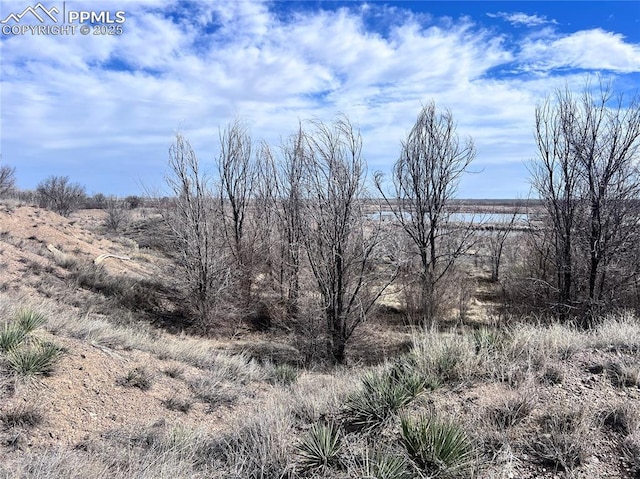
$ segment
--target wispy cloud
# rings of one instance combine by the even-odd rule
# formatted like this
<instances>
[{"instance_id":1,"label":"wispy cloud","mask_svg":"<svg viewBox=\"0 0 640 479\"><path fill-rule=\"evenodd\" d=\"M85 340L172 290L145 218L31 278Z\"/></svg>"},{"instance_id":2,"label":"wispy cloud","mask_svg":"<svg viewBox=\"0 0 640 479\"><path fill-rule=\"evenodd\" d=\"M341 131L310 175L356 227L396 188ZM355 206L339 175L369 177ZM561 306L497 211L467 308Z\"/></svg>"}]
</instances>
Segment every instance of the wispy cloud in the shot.
<instances>
[{"instance_id":1,"label":"wispy cloud","mask_svg":"<svg viewBox=\"0 0 640 479\"><path fill-rule=\"evenodd\" d=\"M486 13L486 15L492 18L500 18L515 26L522 25L529 27L538 26L548 24L557 24L556 20L552 19L547 19L546 16L540 16L536 14L531 15L521 12L513 12L509 13L505 12L499 12L495 13Z\"/></svg>"},{"instance_id":2,"label":"wispy cloud","mask_svg":"<svg viewBox=\"0 0 640 479\"><path fill-rule=\"evenodd\" d=\"M601 29L594 29L575 32L573 34L561 36L553 34L547 37L540 37L524 40L519 58L528 70L548 71L558 69L575 68L600 71L604 70L622 73L640 72L640 45L626 42L623 35L605 31Z\"/></svg>"}]
</instances>

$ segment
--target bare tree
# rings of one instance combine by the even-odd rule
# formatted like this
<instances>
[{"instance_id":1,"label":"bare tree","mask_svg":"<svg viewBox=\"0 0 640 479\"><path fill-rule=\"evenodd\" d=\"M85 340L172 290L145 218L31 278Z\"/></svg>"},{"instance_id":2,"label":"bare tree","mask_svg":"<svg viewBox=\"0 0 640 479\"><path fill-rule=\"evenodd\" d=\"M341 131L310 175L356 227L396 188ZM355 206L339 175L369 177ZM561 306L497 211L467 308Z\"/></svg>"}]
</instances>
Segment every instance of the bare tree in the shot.
<instances>
[{"instance_id":1,"label":"bare tree","mask_svg":"<svg viewBox=\"0 0 640 479\"><path fill-rule=\"evenodd\" d=\"M486 233L487 243L489 251L491 270L491 281L498 281L500 277L500 269L502 262L503 251L507 239L513 231L519 212L517 209L505 219L493 221Z\"/></svg>"},{"instance_id":2,"label":"bare tree","mask_svg":"<svg viewBox=\"0 0 640 479\"><path fill-rule=\"evenodd\" d=\"M220 155L217 162L220 185L219 194L219 206L222 214L224 234L231 252L235 260L240 280L241 293L246 304L250 301L253 278L252 263L253 257L250 244L247 237L246 224L252 198L257 180L257 169L252 154L252 145L251 138L246 129L239 120L235 120L220 132ZM259 234L254 228L253 234Z\"/></svg>"},{"instance_id":3,"label":"bare tree","mask_svg":"<svg viewBox=\"0 0 640 479\"><path fill-rule=\"evenodd\" d=\"M640 144L640 104L637 95L626 103L621 95L615 98L610 88L601 84L598 93L594 94L588 82L579 98L567 88L559 90L536 109L536 139L540 153L530 169L533 185L544 202L549 224L549 232L553 235L555 247L553 261L557 274L556 285L560 319L568 319L573 308L596 310L603 302L608 291L610 305L615 297L613 284L624 282L610 278L609 270L614 267L619 275L631 280L634 273L623 267L621 255L633 247L637 231L635 206L640 192L639 174L637 163Z\"/></svg>"},{"instance_id":4,"label":"bare tree","mask_svg":"<svg viewBox=\"0 0 640 479\"><path fill-rule=\"evenodd\" d=\"M609 268L620 260L620 253L632 245L637 238L636 213L633 202L640 196L640 177L638 167L640 140L640 98L636 95L627 105L622 94L615 98L611 87L601 84L595 93L587 84L580 98L572 98L566 91L564 100L574 105L571 122L567 129L573 153L578 161L581 173L581 194L585 201L584 243L588 257L587 273L589 309L596 309L604 301L606 291L612 291L613 279L608 277Z\"/></svg>"},{"instance_id":5,"label":"bare tree","mask_svg":"<svg viewBox=\"0 0 640 479\"><path fill-rule=\"evenodd\" d=\"M376 185L397 220L417 248L420 260L421 308L424 321L433 322L438 313L437 285L447 274L460 256L470 247L473 236L472 228L454 224L450 216L450 201L455 196L459 180L475 156L475 149L472 139L468 138L461 142L456 132L456 126L450 111L437 112L435 103L431 102L422 108L413 127L402 145L400 157L395 164L393 172L394 193L392 197L384 192L381 173L376 174Z\"/></svg>"},{"instance_id":6,"label":"bare tree","mask_svg":"<svg viewBox=\"0 0 640 479\"><path fill-rule=\"evenodd\" d=\"M298 315L300 290L300 273L302 257L302 187L303 169L305 165L305 137L300 124L298 132L287 138L280 147L280 154L277 159L268 151L266 169L270 177L269 184L273 214L276 220L278 239L276 243L279 247L276 255L278 259L277 274L277 281L280 292L280 298L286 305L288 316L292 319L296 319Z\"/></svg>"},{"instance_id":7,"label":"bare tree","mask_svg":"<svg viewBox=\"0 0 640 479\"><path fill-rule=\"evenodd\" d=\"M362 154L361 136L346 117L341 117L330 126L319 121L311 121L312 132L304 132L305 153L301 185L303 201L303 224L302 235L309 263L317 284L327 331L327 351L336 363L345 361L345 347L356 327L366 319L368 313L383 290L384 286L374 291L371 275L373 255L377 244L377 236L374 227L368 232L364 225L362 205L364 193L365 163Z\"/></svg>"},{"instance_id":8,"label":"bare tree","mask_svg":"<svg viewBox=\"0 0 640 479\"><path fill-rule=\"evenodd\" d=\"M0 197L2 197L13 190L15 186L15 168L10 167L7 165L0 165Z\"/></svg>"},{"instance_id":9,"label":"bare tree","mask_svg":"<svg viewBox=\"0 0 640 479\"><path fill-rule=\"evenodd\" d=\"M102 202L107 214L104 224L107 230L117 232L123 228L130 221L130 213L125 201L113 196L105 199ZM95 200L97 195L93 195Z\"/></svg>"},{"instance_id":10,"label":"bare tree","mask_svg":"<svg viewBox=\"0 0 640 479\"><path fill-rule=\"evenodd\" d=\"M39 206L49 209L63 216L68 216L82 205L86 197L85 188L78 183L72 183L68 176L51 176L38 184L36 191L37 198Z\"/></svg>"},{"instance_id":11,"label":"bare tree","mask_svg":"<svg viewBox=\"0 0 640 479\"><path fill-rule=\"evenodd\" d=\"M538 158L530 167L532 185L537 191L544 204L555 249L554 260L556 275L557 305L561 319L566 318L570 308L575 305L575 289L573 284L575 239L574 234L578 221L581 204L579 200L580 180L579 164L572 150L572 146L568 134L574 114L574 105L568 92L557 91L555 97L555 106L548 97L543 104L536 107L535 114L535 137L538 149Z\"/></svg>"},{"instance_id":12,"label":"bare tree","mask_svg":"<svg viewBox=\"0 0 640 479\"><path fill-rule=\"evenodd\" d=\"M170 231L179 270L187 289L187 300L191 302L201 323L205 325L211 318L217 302L228 286L230 271L225 256L220 253L221 243L218 232L220 227L216 205L207 176L201 171L198 159L190 144L181 134L177 134L174 144L169 148L169 166L171 171L166 181L173 194L173 202L163 213Z\"/></svg>"}]
</instances>

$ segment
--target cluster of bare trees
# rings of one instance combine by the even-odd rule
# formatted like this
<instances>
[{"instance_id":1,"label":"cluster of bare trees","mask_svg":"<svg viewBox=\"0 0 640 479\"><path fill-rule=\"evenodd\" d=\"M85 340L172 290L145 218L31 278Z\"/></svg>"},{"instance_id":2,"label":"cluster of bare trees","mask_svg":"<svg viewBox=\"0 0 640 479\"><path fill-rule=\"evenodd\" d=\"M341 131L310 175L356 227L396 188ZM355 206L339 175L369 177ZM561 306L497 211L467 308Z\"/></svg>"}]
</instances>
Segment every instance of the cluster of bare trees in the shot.
<instances>
[{"instance_id":1,"label":"cluster of bare trees","mask_svg":"<svg viewBox=\"0 0 640 479\"><path fill-rule=\"evenodd\" d=\"M321 334L326 354L336 362L344 361L347 342L400 271L400 256L420 259L419 279L424 317L433 320L437 312L436 287L469 243L470 229L461 230L449 222L446 206L454 194L458 179L475 155L471 139L459 143L451 113L438 113L432 103L423 108L403 147L393 178L398 199L386 196L386 206L396 217L416 247L402 254L388 250L390 243L380 220L371 215L373 200L366 187L367 173L359 130L343 115L330 124L317 120L301 122L299 129L277 148L262 143L257 149L242 122L234 121L219 134L220 148L215 182L204 174L189 142L179 134L170 150L170 174L167 179L175 200L166 216L193 310L204 325L221 313L227 317L230 311L219 306L233 304L239 314L250 317L259 304L269 304L267 314L295 322L316 322L322 325ZM376 187L386 195L381 176L376 176Z\"/></svg>"},{"instance_id":2,"label":"cluster of bare trees","mask_svg":"<svg viewBox=\"0 0 640 479\"><path fill-rule=\"evenodd\" d=\"M15 185L15 168L11 167L7 165L0 165L0 198L3 197L14 189Z\"/></svg>"},{"instance_id":3,"label":"cluster of bare trees","mask_svg":"<svg viewBox=\"0 0 640 479\"><path fill-rule=\"evenodd\" d=\"M447 313L444 304L461 257L480 240L474 224L451 216L458 183L476 155L472 138L459 138L451 111L438 111L434 103L425 104L403 143L389 181L377 172L373 182L379 202L369 193L360 132L344 115L329 124L318 120L300 122L298 130L275 148L265 143L255 145L243 123L235 120L219 133L220 150L213 179L205 174L189 142L179 134L171 148L169 184L174 200L166 213L188 297L200 324L209 325L217 317L255 317L268 327L274 318L292 324L310 323L322 325L310 335L320 337L326 355L338 363L344 361L346 345L360 323L364 322L384 292L405 293L405 311L424 324L432 324ZM637 161L640 144L640 110L638 97L627 101L602 85L597 94L588 86L580 97L562 89L536 108L535 127L539 156L531 165L532 182L545 208L544 225L520 236L529 240L527 280L533 279L530 297L539 297L542 286L544 300L563 319L587 312L598 313L634 294L640 262L638 218L640 179ZM501 226L480 236L489 252L492 280L499 280L503 250L514 227L517 211ZM394 218L385 225L382 216Z\"/></svg>"},{"instance_id":4,"label":"cluster of bare trees","mask_svg":"<svg viewBox=\"0 0 640 479\"><path fill-rule=\"evenodd\" d=\"M574 95L568 88L558 91L535 109L536 138L539 154L531 167L532 184L544 202L547 226L540 230L535 245L542 260L539 279L549 286L550 300L560 318L582 317L587 320L595 314L612 308L628 306L629 296L637 295L639 244L640 239L639 216L640 172L638 163L640 143L640 98L615 95L611 88L601 83L596 89L587 84L581 95Z\"/></svg>"}]
</instances>

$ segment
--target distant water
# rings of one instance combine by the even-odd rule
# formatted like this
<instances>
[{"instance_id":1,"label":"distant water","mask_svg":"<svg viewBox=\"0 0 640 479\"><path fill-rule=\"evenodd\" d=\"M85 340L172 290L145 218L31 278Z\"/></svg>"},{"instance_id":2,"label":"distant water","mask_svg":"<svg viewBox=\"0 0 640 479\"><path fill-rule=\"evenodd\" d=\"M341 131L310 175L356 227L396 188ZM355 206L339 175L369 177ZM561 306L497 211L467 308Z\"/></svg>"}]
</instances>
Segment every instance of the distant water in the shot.
<instances>
[{"instance_id":1,"label":"distant water","mask_svg":"<svg viewBox=\"0 0 640 479\"><path fill-rule=\"evenodd\" d=\"M497 224L510 222L513 215L512 213L473 213L461 212L459 213L452 213L449 215L450 221L456 222L467 223L472 222L478 224ZM369 219L374 220L382 219L384 221L392 221L396 218L392 211L383 211L372 213L367 215ZM527 223L530 217L525 213L517 213L514 223L522 225ZM403 213L403 217L407 219L411 219L411 214L408 212Z\"/></svg>"}]
</instances>

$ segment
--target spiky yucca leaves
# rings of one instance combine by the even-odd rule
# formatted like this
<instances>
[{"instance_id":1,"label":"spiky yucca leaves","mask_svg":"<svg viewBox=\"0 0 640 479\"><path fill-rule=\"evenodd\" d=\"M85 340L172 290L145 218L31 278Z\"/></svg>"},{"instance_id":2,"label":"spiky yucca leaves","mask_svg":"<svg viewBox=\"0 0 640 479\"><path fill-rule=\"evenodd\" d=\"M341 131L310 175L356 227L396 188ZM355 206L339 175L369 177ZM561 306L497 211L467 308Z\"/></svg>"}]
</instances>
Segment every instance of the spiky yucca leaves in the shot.
<instances>
[{"instance_id":1,"label":"spiky yucca leaves","mask_svg":"<svg viewBox=\"0 0 640 479\"><path fill-rule=\"evenodd\" d=\"M484 327L473 331L473 340L475 347L477 353L485 352L486 353L495 353L501 349L504 341L504 335L500 332Z\"/></svg>"},{"instance_id":2,"label":"spiky yucca leaves","mask_svg":"<svg viewBox=\"0 0 640 479\"><path fill-rule=\"evenodd\" d=\"M339 460L339 455L342 445L342 437L339 428L333 424L326 424L316 423L311 427L298 446L298 454L300 457L300 464L304 470L326 467L338 464Z\"/></svg>"},{"instance_id":3,"label":"spiky yucca leaves","mask_svg":"<svg viewBox=\"0 0 640 479\"><path fill-rule=\"evenodd\" d=\"M57 362L64 352L63 348L48 342L35 342L35 343L25 347L11 349L6 355L6 359L10 366L17 374L27 377L34 377L43 375L47 375L52 372Z\"/></svg>"},{"instance_id":4,"label":"spiky yucca leaves","mask_svg":"<svg viewBox=\"0 0 640 479\"><path fill-rule=\"evenodd\" d=\"M46 323L46 317L42 313L29 309L20 309L15 315L14 324L27 334L31 333L36 329L42 326Z\"/></svg>"},{"instance_id":5,"label":"spiky yucca leaves","mask_svg":"<svg viewBox=\"0 0 640 479\"><path fill-rule=\"evenodd\" d=\"M424 415L414 418L405 415L401 417L401 440L409 455L419 469L427 473L432 477L455 477L468 475L476 455L473 443L463 428L451 421L440 418L434 415Z\"/></svg>"},{"instance_id":6,"label":"spiky yucca leaves","mask_svg":"<svg viewBox=\"0 0 640 479\"><path fill-rule=\"evenodd\" d=\"M0 352L8 352L23 343L27 336L25 331L13 323L5 323L0 329Z\"/></svg>"},{"instance_id":7,"label":"spiky yucca leaves","mask_svg":"<svg viewBox=\"0 0 640 479\"><path fill-rule=\"evenodd\" d=\"M425 387L425 382L423 378L408 367L402 365L398 365L392 369L377 373L373 372L365 374L362 380L362 389L349 395L347 399L345 411L350 426L356 430L365 431L370 431L382 425L395 413L401 408L411 402Z\"/></svg>"},{"instance_id":8,"label":"spiky yucca leaves","mask_svg":"<svg viewBox=\"0 0 640 479\"><path fill-rule=\"evenodd\" d=\"M4 323L0 329L0 352L8 352L12 349L17 347L24 343L27 339L29 334L46 323L46 318L42 313L29 309L21 309L16 312L12 321Z\"/></svg>"},{"instance_id":9,"label":"spiky yucca leaves","mask_svg":"<svg viewBox=\"0 0 640 479\"><path fill-rule=\"evenodd\" d=\"M365 456L362 471L363 477L369 479L408 479L410 476L407 470L407 462L404 457L380 451L373 453L367 453Z\"/></svg>"}]
</instances>

